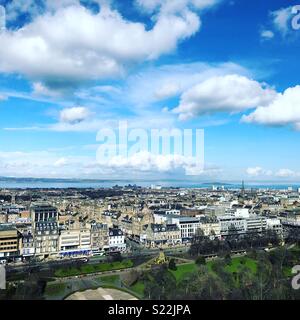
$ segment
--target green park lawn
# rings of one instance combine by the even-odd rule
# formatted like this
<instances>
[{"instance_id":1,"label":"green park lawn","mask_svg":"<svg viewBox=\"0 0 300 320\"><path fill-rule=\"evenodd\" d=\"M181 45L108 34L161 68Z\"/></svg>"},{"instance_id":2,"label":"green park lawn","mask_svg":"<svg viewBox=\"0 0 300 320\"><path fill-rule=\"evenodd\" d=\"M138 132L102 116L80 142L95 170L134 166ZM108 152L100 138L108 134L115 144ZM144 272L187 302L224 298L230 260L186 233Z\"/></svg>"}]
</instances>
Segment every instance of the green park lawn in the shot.
<instances>
[{"instance_id":1,"label":"green park lawn","mask_svg":"<svg viewBox=\"0 0 300 320\"><path fill-rule=\"evenodd\" d=\"M74 276L93 273L109 271L116 270L124 269L133 267L133 262L130 260L125 260L121 262L103 263L102 263L91 265L85 265L81 266L78 268L74 267L68 268L61 268L56 271L55 274L56 277L63 277Z\"/></svg>"},{"instance_id":2,"label":"green park lawn","mask_svg":"<svg viewBox=\"0 0 300 320\"><path fill-rule=\"evenodd\" d=\"M108 276L103 276L98 278L96 278L100 281L106 284L112 284L112 285L117 283L120 279L120 276L118 275L110 275Z\"/></svg>"},{"instance_id":3,"label":"green park lawn","mask_svg":"<svg viewBox=\"0 0 300 320\"><path fill-rule=\"evenodd\" d=\"M256 273L257 269L257 265L256 261L250 258L246 257L237 257L232 259L230 264L226 266L226 270L232 273L234 273L238 271L242 266L246 266L247 267L254 273Z\"/></svg>"},{"instance_id":4,"label":"green park lawn","mask_svg":"<svg viewBox=\"0 0 300 320\"><path fill-rule=\"evenodd\" d=\"M284 266L283 268L283 272L284 276L288 278L292 277L293 273L292 275L292 269L293 268L289 267Z\"/></svg>"},{"instance_id":5,"label":"green park lawn","mask_svg":"<svg viewBox=\"0 0 300 320\"><path fill-rule=\"evenodd\" d=\"M196 272L198 268L196 264L194 263L189 263L191 264L187 264L177 265L177 270L170 270L170 271L175 277L177 282L180 282L184 277L190 273Z\"/></svg>"},{"instance_id":6,"label":"green park lawn","mask_svg":"<svg viewBox=\"0 0 300 320\"><path fill-rule=\"evenodd\" d=\"M44 293L48 296L56 296L61 294L65 291L66 287L66 284L64 283L54 283L48 282Z\"/></svg>"},{"instance_id":7,"label":"green park lawn","mask_svg":"<svg viewBox=\"0 0 300 320\"><path fill-rule=\"evenodd\" d=\"M254 273L256 273L257 269L257 262L254 260L250 258L246 257L236 257L231 259L231 263L226 266L225 269L226 270L232 273L236 273L243 265L247 267ZM212 261L208 261L206 264L207 267L210 272L213 272L213 266L215 262L214 260L210 260Z\"/></svg>"},{"instance_id":8,"label":"green park lawn","mask_svg":"<svg viewBox=\"0 0 300 320\"><path fill-rule=\"evenodd\" d=\"M144 291L145 287L144 283L140 281L137 281L135 284L130 287L131 290L141 296L143 296L144 295Z\"/></svg>"}]
</instances>

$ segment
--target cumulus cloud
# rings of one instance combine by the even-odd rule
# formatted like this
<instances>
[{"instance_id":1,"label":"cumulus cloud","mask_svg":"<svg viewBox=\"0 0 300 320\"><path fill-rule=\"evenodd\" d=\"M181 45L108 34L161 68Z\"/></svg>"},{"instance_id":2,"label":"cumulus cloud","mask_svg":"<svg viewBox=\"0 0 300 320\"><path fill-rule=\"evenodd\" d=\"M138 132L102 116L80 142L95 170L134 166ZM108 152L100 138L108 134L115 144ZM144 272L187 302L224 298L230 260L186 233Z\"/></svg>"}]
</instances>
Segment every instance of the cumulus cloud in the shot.
<instances>
[{"instance_id":1,"label":"cumulus cloud","mask_svg":"<svg viewBox=\"0 0 300 320\"><path fill-rule=\"evenodd\" d=\"M203 163L200 163L196 157L189 157L175 154L165 155L157 154L159 155L153 154L147 151L142 151L134 154L128 157L120 155L114 156L107 159L98 158L98 164L102 166L107 166L114 169L119 169L121 168L136 171L136 170L144 172L144 171L165 172L172 172L180 170L183 171L187 175L199 175L215 173L220 170L216 168L204 168Z\"/></svg>"},{"instance_id":2,"label":"cumulus cloud","mask_svg":"<svg viewBox=\"0 0 300 320\"><path fill-rule=\"evenodd\" d=\"M248 175L254 177L262 177L264 176L276 178L296 178L300 176L300 172L292 170L287 168L283 168L273 172L273 171L265 169L261 167L257 166L258 167L250 167L246 169L247 176Z\"/></svg>"},{"instance_id":3,"label":"cumulus cloud","mask_svg":"<svg viewBox=\"0 0 300 320\"><path fill-rule=\"evenodd\" d=\"M276 29L284 36L287 34L290 29L290 25L292 17L292 6L290 6L288 7L279 9L270 13L272 20L273 18L273 23Z\"/></svg>"},{"instance_id":4,"label":"cumulus cloud","mask_svg":"<svg viewBox=\"0 0 300 320\"><path fill-rule=\"evenodd\" d=\"M17 25L24 24L28 23L34 19L38 16L43 14L47 11L53 13L62 8L74 5L78 5L81 1L77 0L19 0L6 1L5 5L6 17L6 21L13 24L17 23ZM109 3L105 0L95 0L90 3L99 4L104 4Z\"/></svg>"},{"instance_id":5,"label":"cumulus cloud","mask_svg":"<svg viewBox=\"0 0 300 320\"><path fill-rule=\"evenodd\" d=\"M69 108L63 109L60 113L60 121L64 123L73 124L79 123L86 120L90 117L91 113L87 108L83 107L71 107L73 108Z\"/></svg>"},{"instance_id":6,"label":"cumulus cloud","mask_svg":"<svg viewBox=\"0 0 300 320\"><path fill-rule=\"evenodd\" d=\"M200 62L194 63L167 65L163 65L159 67L154 67L148 68L137 74L129 76L125 87L126 89L122 97L126 97L129 100L124 103L130 103L130 105L141 106L149 106L149 104L179 96L185 91L197 84L211 77L220 76L231 74L249 75L249 71L237 64L233 63L227 63L211 64Z\"/></svg>"},{"instance_id":7,"label":"cumulus cloud","mask_svg":"<svg viewBox=\"0 0 300 320\"><path fill-rule=\"evenodd\" d=\"M262 40L269 40L275 37L275 34L280 34L283 39L289 38L290 39L298 39L298 34L293 28L293 19L297 13L296 6L291 5L293 6L283 7L277 10L272 11L269 13L269 17L270 21L268 23L268 27L260 31L260 35Z\"/></svg>"},{"instance_id":8,"label":"cumulus cloud","mask_svg":"<svg viewBox=\"0 0 300 320\"><path fill-rule=\"evenodd\" d=\"M275 37L273 36L275 36L273 31L269 30L262 30L260 34L262 39L266 40L270 40L271 39Z\"/></svg>"},{"instance_id":9,"label":"cumulus cloud","mask_svg":"<svg viewBox=\"0 0 300 320\"><path fill-rule=\"evenodd\" d=\"M40 82L34 82L33 85L33 93L32 91L33 96L42 96L56 98L61 96L64 94L64 90L52 90L48 88Z\"/></svg>"},{"instance_id":10,"label":"cumulus cloud","mask_svg":"<svg viewBox=\"0 0 300 320\"><path fill-rule=\"evenodd\" d=\"M59 156L59 153L46 150L38 150L40 151L28 152L23 152L19 151L13 152L0 152L0 171L3 176L46 178L74 178L93 177L88 170L85 169L85 165L93 162L93 157L81 156L67 157ZM102 172L100 167L98 167L97 172L100 176ZM59 151L63 153L63 150Z\"/></svg>"},{"instance_id":11,"label":"cumulus cloud","mask_svg":"<svg viewBox=\"0 0 300 320\"><path fill-rule=\"evenodd\" d=\"M178 115L181 120L185 120L205 114L210 114L218 112L240 112L258 106L267 104L274 99L277 93L272 89L258 82L243 76L234 74L230 75L220 76L210 78L192 87L183 93L181 97L179 106L172 111Z\"/></svg>"},{"instance_id":12,"label":"cumulus cloud","mask_svg":"<svg viewBox=\"0 0 300 320\"><path fill-rule=\"evenodd\" d=\"M72 5L76 5L80 2L77 0L46 0L45 2L45 6L46 10L53 12L54 12L62 8L67 7ZM37 0L33 0L35 1Z\"/></svg>"},{"instance_id":13,"label":"cumulus cloud","mask_svg":"<svg viewBox=\"0 0 300 320\"><path fill-rule=\"evenodd\" d=\"M200 10L208 8L216 4L222 0L176 0L178 1L170 0L136 0L137 5L141 8L146 12L151 13L158 11L163 14L168 14L173 13L180 12L186 8L188 7L193 8Z\"/></svg>"},{"instance_id":14,"label":"cumulus cloud","mask_svg":"<svg viewBox=\"0 0 300 320\"><path fill-rule=\"evenodd\" d=\"M287 89L282 93L277 94L276 98L270 103L264 106L260 106L253 112L248 115L244 115L242 118L243 123L244 122L262 124L266 125L275 126L279 126L292 124L296 128L300 128L300 86L295 86Z\"/></svg>"},{"instance_id":15,"label":"cumulus cloud","mask_svg":"<svg viewBox=\"0 0 300 320\"><path fill-rule=\"evenodd\" d=\"M269 176L272 175L272 171L270 170L266 170L261 167L257 166L258 167L251 167L247 168L246 173L250 176L258 176L265 175Z\"/></svg>"},{"instance_id":16,"label":"cumulus cloud","mask_svg":"<svg viewBox=\"0 0 300 320\"><path fill-rule=\"evenodd\" d=\"M81 81L91 80L121 76L126 71L126 67L133 63L155 59L176 49L178 42L190 37L199 30L201 24L199 16L187 6L182 11L165 14L161 13L157 18L152 29L148 30L143 23L129 21L124 19L120 13L107 6L102 6L98 13L94 13L73 0L51 11L47 11L43 14L35 17L31 22L16 30L9 30L0 34L0 72L11 73L20 73L49 88L56 89L62 86L72 86Z\"/></svg>"},{"instance_id":17,"label":"cumulus cloud","mask_svg":"<svg viewBox=\"0 0 300 320\"><path fill-rule=\"evenodd\" d=\"M21 16L27 15L27 18L31 19L31 18L35 17L41 13L42 12L42 8L36 0L15 0L8 2L5 6L6 16L6 20L10 22L14 22L18 20Z\"/></svg>"},{"instance_id":18,"label":"cumulus cloud","mask_svg":"<svg viewBox=\"0 0 300 320\"><path fill-rule=\"evenodd\" d=\"M287 169L281 169L275 173L275 176L283 178L292 177L300 176L298 175L300 174L293 171L294 170Z\"/></svg>"},{"instance_id":19,"label":"cumulus cloud","mask_svg":"<svg viewBox=\"0 0 300 320\"><path fill-rule=\"evenodd\" d=\"M84 117L79 117L79 119L72 122L68 121L68 115L64 121L59 116L60 120L55 123L47 125L43 125L23 127L7 127L2 129L8 131L43 131L66 132L96 132L103 128L111 128L115 130L118 130L119 123L115 116L111 116L111 114L102 114L102 118L96 117L92 117L92 115L95 115L95 112L91 112L85 119L80 121ZM128 124L128 128L134 129L141 128L145 129L162 128L169 128L174 127L174 119L169 117L168 114L162 115L163 114L158 115L157 113L152 113L145 115L139 115L125 120L129 120ZM72 109L73 108L67 108L63 110Z\"/></svg>"},{"instance_id":20,"label":"cumulus cloud","mask_svg":"<svg viewBox=\"0 0 300 320\"><path fill-rule=\"evenodd\" d=\"M247 174L252 176L256 176L260 175L263 171L264 170L260 167L254 167L252 168L247 168L246 173L247 171Z\"/></svg>"},{"instance_id":21,"label":"cumulus cloud","mask_svg":"<svg viewBox=\"0 0 300 320\"><path fill-rule=\"evenodd\" d=\"M155 155L148 152L143 152L137 153L128 158L120 156L113 157L112 161L100 162L96 160L96 154L97 144L93 148L95 155L87 156L80 155L72 156L63 154L68 150L68 147L53 150L29 152L0 152L0 171L3 176L30 177L81 178L102 178L106 177L110 179L113 177L132 179L134 177L156 177L160 179L163 177L174 177L174 173L179 177L185 177L188 175L194 175L209 178L214 178L219 177L224 171L220 168L212 165L200 166L195 158L189 157L169 155ZM254 167L248 172L256 175L256 177L266 175L282 179L291 179L300 177L300 172L295 170L287 169L281 169L273 173L260 167ZM76 146L74 150L80 150L85 146ZM262 172L264 174L255 174Z\"/></svg>"},{"instance_id":22,"label":"cumulus cloud","mask_svg":"<svg viewBox=\"0 0 300 320\"><path fill-rule=\"evenodd\" d=\"M159 88L155 93L155 95L159 100L169 98L177 95L180 91L180 87L175 83L167 83L162 86L164 87Z\"/></svg>"},{"instance_id":23,"label":"cumulus cloud","mask_svg":"<svg viewBox=\"0 0 300 320\"><path fill-rule=\"evenodd\" d=\"M166 177L172 177L175 172L179 177L183 177L187 174L192 175L210 176L215 175L220 172L220 169L210 166L204 169L199 166L195 160L186 158L179 156L156 156L149 153L138 153L127 159L123 157L116 157L110 162L104 162L100 163L96 161L96 157L79 155L73 156L58 156L65 151L63 149L59 151L14 152L0 152L0 166L1 174L5 176L49 178L101 178L105 177L109 179L115 177L131 179L135 176L146 177L155 177L159 178Z\"/></svg>"},{"instance_id":24,"label":"cumulus cloud","mask_svg":"<svg viewBox=\"0 0 300 320\"><path fill-rule=\"evenodd\" d=\"M67 165L68 164L68 160L65 158L63 157L61 158L56 161L55 160L54 166L57 167L63 167Z\"/></svg>"}]
</instances>

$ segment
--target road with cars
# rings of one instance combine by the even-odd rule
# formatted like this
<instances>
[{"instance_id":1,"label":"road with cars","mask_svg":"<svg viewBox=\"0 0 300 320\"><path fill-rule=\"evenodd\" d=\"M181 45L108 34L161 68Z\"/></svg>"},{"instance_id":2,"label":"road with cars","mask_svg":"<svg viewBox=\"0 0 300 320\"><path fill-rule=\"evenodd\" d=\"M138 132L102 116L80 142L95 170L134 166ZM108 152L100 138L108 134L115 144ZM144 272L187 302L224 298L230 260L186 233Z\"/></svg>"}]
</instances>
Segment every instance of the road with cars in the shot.
<instances>
[{"instance_id":1,"label":"road with cars","mask_svg":"<svg viewBox=\"0 0 300 320\"><path fill-rule=\"evenodd\" d=\"M75 258L64 258L56 260L35 261L25 262L12 263L6 265L6 271L8 275L16 273L32 273L36 272L49 271L65 266L75 266L81 264L95 264L106 261L109 255L95 255L95 256ZM150 248L142 247L133 241L131 240L127 240L129 251L121 254L123 258L131 259L135 259L140 256L152 258L159 254L160 248ZM164 249L165 255L175 256L187 252L189 248L187 245L183 247L171 247Z\"/></svg>"}]
</instances>

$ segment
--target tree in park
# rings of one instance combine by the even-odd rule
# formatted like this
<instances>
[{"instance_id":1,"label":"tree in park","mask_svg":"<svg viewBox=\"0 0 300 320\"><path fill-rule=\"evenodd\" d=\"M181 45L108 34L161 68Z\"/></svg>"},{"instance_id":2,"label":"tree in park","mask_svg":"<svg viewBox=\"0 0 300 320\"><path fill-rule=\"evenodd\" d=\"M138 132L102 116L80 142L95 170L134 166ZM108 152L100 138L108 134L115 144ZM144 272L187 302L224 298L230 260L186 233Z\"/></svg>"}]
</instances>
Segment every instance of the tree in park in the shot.
<instances>
[{"instance_id":1,"label":"tree in park","mask_svg":"<svg viewBox=\"0 0 300 320\"><path fill-rule=\"evenodd\" d=\"M162 265L148 272L144 277L145 288L144 292L146 297L150 299L159 299L157 300L166 299L170 299L173 297L176 286L176 280L172 273L168 269L167 265Z\"/></svg>"},{"instance_id":2,"label":"tree in park","mask_svg":"<svg viewBox=\"0 0 300 320\"><path fill-rule=\"evenodd\" d=\"M179 291L183 299L189 298L187 299L208 300L222 300L226 299L227 294L227 290L226 286L221 278L217 275L213 273L209 272L206 266L200 266L199 270L189 275L179 283Z\"/></svg>"},{"instance_id":3,"label":"tree in park","mask_svg":"<svg viewBox=\"0 0 300 320\"><path fill-rule=\"evenodd\" d=\"M176 271L177 269L176 263L174 258L172 258L171 260L170 258L169 265L169 269L172 270Z\"/></svg>"},{"instance_id":4,"label":"tree in park","mask_svg":"<svg viewBox=\"0 0 300 320\"><path fill-rule=\"evenodd\" d=\"M201 255L197 257L195 261L196 264L199 265L205 265L206 261L206 259L202 256Z\"/></svg>"}]
</instances>

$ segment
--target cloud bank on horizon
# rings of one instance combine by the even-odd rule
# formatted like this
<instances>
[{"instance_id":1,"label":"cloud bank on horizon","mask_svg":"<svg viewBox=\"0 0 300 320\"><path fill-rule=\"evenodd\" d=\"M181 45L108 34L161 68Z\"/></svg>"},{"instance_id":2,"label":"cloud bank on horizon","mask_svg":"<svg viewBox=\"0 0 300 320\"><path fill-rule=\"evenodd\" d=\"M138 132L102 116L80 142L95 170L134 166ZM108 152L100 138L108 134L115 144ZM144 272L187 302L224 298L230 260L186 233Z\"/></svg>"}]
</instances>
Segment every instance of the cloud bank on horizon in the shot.
<instances>
[{"instance_id":1,"label":"cloud bank on horizon","mask_svg":"<svg viewBox=\"0 0 300 320\"><path fill-rule=\"evenodd\" d=\"M110 0L40 0L1 1L6 11L6 29L0 32L0 105L2 112L1 132L0 175L59 177L85 177L122 176L131 172L136 176L181 175L188 163L187 159L172 160L148 154L139 155L131 159L117 159L109 165L100 167L95 162L95 148L86 147L95 144L96 131L104 127L116 127L119 120L129 120L131 128L207 128L206 158L209 164L199 178L239 179L253 177L260 179L298 179L300 170L294 160L299 154L293 148L300 140L300 71L295 59L299 51L299 33L290 27L294 12L288 1L281 0L276 4L266 0L267 5L253 4L253 12L249 12L250 21L241 18L244 13L242 3L223 0L130 0L123 1ZM244 27L247 39L231 36L243 31ZM228 18L225 29L217 23ZM277 158L279 142L283 156ZM253 148L245 148L245 143L253 143ZM269 137L260 136L266 131ZM245 49L248 40L249 48Z\"/></svg>"}]
</instances>

